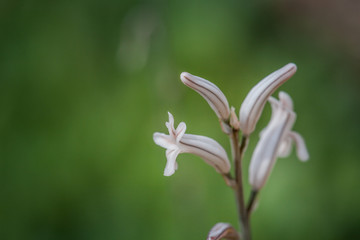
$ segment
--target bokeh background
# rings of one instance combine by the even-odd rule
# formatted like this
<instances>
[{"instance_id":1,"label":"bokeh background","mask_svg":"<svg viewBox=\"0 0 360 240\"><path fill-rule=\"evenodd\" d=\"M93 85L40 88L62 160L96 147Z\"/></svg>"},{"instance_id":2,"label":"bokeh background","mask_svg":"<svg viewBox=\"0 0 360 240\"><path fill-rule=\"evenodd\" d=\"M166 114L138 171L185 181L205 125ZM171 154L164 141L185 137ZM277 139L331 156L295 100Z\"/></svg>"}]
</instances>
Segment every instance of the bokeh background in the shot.
<instances>
[{"instance_id":1,"label":"bokeh background","mask_svg":"<svg viewBox=\"0 0 360 240\"><path fill-rule=\"evenodd\" d=\"M262 78L289 62L297 63L299 72L280 89L292 94L298 116L294 129L302 134L306 140L311 158L306 164L298 161L294 153L287 159L280 159L260 197L258 208L252 217L253 239L359 239L360 207L359 175L360 91L360 5L359 1L311 0L236 1L232 0L134 1L126 0L86 1L2 0L0 4L0 239L8 240L77 239L101 240L124 239L205 239L210 228L218 222L229 222L238 227L233 194L216 172L199 158L189 155L179 155L179 170L172 177L164 177L165 151L153 143L152 132L166 132L167 110L174 114L176 123L186 121L189 133L206 135L215 139L229 151L228 139L220 130L216 116L198 94L181 84L179 75L183 70L204 77L217 84L227 96L230 103L238 110L248 91ZM245 171L261 130L269 120L270 107L266 107L245 157Z\"/></svg>"}]
</instances>

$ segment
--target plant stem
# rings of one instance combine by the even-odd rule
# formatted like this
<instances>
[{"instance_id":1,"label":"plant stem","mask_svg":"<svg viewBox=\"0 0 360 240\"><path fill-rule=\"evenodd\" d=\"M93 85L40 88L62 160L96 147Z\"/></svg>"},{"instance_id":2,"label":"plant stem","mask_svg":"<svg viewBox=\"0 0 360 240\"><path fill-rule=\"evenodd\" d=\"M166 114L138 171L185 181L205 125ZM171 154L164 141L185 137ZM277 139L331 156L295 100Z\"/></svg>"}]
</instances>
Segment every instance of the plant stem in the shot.
<instances>
[{"instance_id":1,"label":"plant stem","mask_svg":"<svg viewBox=\"0 0 360 240\"><path fill-rule=\"evenodd\" d=\"M258 192L259 191L253 190L252 189L250 196L250 198L248 202L247 209L247 214L248 220L250 216L252 211L253 211L253 209L255 202Z\"/></svg>"},{"instance_id":2,"label":"plant stem","mask_svg":"<svg viewBox=\"0 0 360 240\"><path fill-rule=\"evenodd\" d=\"M245 206L244 196L244 192L242 178L242 160L248 141L248 137L242 136L241 144L239 144L238 130L232 128L232 132L230 136L234 158L235 166L235 179L237 187L235 189L238 211L239 218L241 226L243 232L243 236L244 240L251 240L251 236L248 215Z\"/></svg>"}]
</instances>

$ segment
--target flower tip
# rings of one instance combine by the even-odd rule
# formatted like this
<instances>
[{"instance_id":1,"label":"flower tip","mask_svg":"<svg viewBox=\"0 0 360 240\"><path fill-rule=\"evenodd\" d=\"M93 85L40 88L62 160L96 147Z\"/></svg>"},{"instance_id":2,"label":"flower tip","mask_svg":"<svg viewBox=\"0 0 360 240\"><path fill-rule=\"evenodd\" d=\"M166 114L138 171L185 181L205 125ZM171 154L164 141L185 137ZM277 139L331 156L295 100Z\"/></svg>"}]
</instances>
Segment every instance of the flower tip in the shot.
<instances>
[{"instance_id":1,"label":"flower tip","mask_svg":"<svg viewBox=\"0 0 360 240\"><path fill-rule=\"evenodd\" d=\"M278 95L281 103L282 103L283 106L289 110L293 110L294 106L293 102L290 96L290 95L283 91L280 91Z\"/></svg>"},{"instance_id":2,"label":"flower tip","mask_svg":"<svg viewBox=\"0 0 360 240\"><path fill-rule=\"evenodd\" d=\"M189 77L190 78L194 75L189 74L191 73L186 72L182 72L180 75L181 82L182 81L185 85L185 82L189 81Z\"/></svg>"},{"instance_id":3,"label":"flower tip","mask_svg":"<svg viewBox=\"0 0 360 240\"><path fill-rule=\"evenodd\" d=\"M183 72L180 74L180 78L184 85L185 85L197 92L207 101L210 106L215 112L219 119L224 121L228 120L230 114L230 110L228 104L228 102L225 96L222 92L216 85L209 81L205 79L198 76L193 75L187 72Z\"/></svg>"},{"instance_id":4,"label":"flower tip","mask_svg":"<svg viewBox=\"0 0 360 240\"><path fill-rule=\"evenodd\" d=\"M175 173L175 169L165 169L164 172L164 176L168 176L166 177L173 175Z\"/></svg>"},{"instance_id":5,"label":"flower tip","mask_svg":"<svg viewBox=\"0 0 360 240\"><path fill-rule=\"evenodd\" d=\"M285 68L292 69L293 72L296 72L297 68L296 64L292 63L288 63L288 64L283 67Z\"/></svg>"},{"instance_id":6,"label":"flower tip","mask_svg":"<svg viewBox=\"0 0 360 240\"><path fill-rule=\"evenodd\" d=\"M153 135L153 139L156 144L159 145L158 142L159 144L159 140L161 137L161 133L155 132Z\"/></svg>"},{"instance_id":7,"label":"flower tip","mask_svg":"<svg viewBox=\"0 0 360 240\"><path fill-rule=\"evenodd\" d=\"M298 150L297 156L298 154L298 158L302 161L305 162L309 160L309 154L307 150L308 149L304 149L299 151Z\"/></svg>"},{"instance_id":8,"label":"flower tip","mask_svg":"<svg viewBox=\"0 0 360 240\"><path fill-rule=\"evenodd\" d=\"M173 118L173 116L169 111L168 114L169 118Z\"/></svg>"}]
</instances>

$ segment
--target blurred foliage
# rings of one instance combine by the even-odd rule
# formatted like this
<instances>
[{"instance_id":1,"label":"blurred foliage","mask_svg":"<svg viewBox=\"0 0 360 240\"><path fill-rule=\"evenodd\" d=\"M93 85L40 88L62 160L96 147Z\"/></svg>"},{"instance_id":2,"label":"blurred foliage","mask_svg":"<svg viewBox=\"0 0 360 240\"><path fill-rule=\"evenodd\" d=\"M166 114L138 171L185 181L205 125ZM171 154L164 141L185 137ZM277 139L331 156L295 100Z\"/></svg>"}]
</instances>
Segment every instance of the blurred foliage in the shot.
<instances>
[{"instance_id":1,"label":"blurred foliage","mask_svg":"<svg viewBox=\"0 0 360 240\"><path fill-rule=\"evenodd\" d=\"M187 71L206 78L218 85L228 97L230 104L238 109L250 88L268 74L289 62L295 62L299 68L297 74L281 88L293 97L298 118L295 129L305 137L312 159L303 165L292 153L290 159L279 159L271 177L261 194L258 210L254 213L252 223L254 239L359 239L358 225L360 221L359 160L360 108L359 57L348 43L337 37L340 33L332 33L331 37L320 29L333 29L325 22L324 28L306 14L311 5L302 6L300 0L289 3L285 1L125 1L36 1L4 0L0 5L0 240L32 239L205 239L210 228L218 222L230 222L237 227L237 218L233 195L213 169L194 156L184 155L179 156L179 169L174 176L167 178L162 175L165 164L164 150L153 144L152 135L155 131L166 132L167 110L174 114L176 123L186 121L189 133L206 135L216 139L229 150L227 138L221 132L215 115L202 98L179 82L179 72ZM260 129L266 125L270 111L268 105L247 152L244 169L246 169ZM320 14L332 12L322 8ZM347 17L344 12L339 18Z\"/></svg>"}]
</instances>

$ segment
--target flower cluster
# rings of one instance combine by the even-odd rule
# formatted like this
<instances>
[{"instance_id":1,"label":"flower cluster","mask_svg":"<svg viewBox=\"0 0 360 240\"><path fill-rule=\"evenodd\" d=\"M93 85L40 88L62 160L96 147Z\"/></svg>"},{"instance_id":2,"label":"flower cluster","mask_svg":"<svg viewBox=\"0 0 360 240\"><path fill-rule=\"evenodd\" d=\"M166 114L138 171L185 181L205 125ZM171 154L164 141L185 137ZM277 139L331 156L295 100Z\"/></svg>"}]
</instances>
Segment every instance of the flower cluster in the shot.
<instances>
[{"instance_id":1,"label":"flower cluster","mask_svg":"<svg viewBox=\"0 0 360 240\"><path fill-rule=\"evenodd\" d=\"M223 131L230 136L232 144L233 158L235 165L235 178L231 177L230 170L231 165L226 152L220 144L209 137L189 134L185 134L186 125L183 121L175 129L173 116L169 112L169 121L165 123L170 134L154 133L153 138L156 144L166 149L167 164L163 175L168 176L173 175L177 167L176 157L181 153L188 153L197 155L224 177L226 183L235 190L239 203L240 219L244 232L242 236L246 239L250 239L250 235L247 222L252 210L256 195L265 184L275 164L278 157L287 157L291 152L292 143L295 143L297 157L303 161L308 160L309 156L305 143L300 134L292 130L296 118L291 97L286 92L280 92L278 100L271 96L278 88L294 75L297 69L295 64L289 63L266 77L252 88L241 105L238 117L234 107L230 107L227 99L221 90L213 83L205 79L186 72L181 73L180 78L183 83L200 94L208 103L215 113L219 120ZM252 190L251 198L247 210L244 208L242 180L241 162L249 137L254 131L258 121L262 114L264 107L267 102L271 104L272 114L269 123L260 133L260 138L253 153L249 167L249 180ZM210 231L208 239L219 239L223 238L240 239L240 235L227 223L219 223ZM242 132L242 144L239 143L239 132Z\"/></svg>"}]
</instances>

